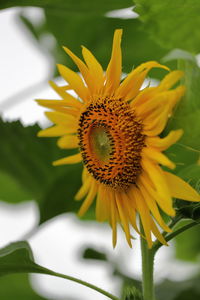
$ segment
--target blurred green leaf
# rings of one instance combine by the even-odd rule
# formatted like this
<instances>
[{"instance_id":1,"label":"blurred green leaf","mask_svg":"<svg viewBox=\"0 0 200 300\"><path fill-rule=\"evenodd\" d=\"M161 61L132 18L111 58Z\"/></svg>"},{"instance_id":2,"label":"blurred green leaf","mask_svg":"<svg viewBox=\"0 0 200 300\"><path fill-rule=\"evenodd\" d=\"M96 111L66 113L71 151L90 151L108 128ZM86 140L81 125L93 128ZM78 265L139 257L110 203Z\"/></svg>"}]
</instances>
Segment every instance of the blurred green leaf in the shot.
<instances>
[{"instance_id":1,"label":"blurred green leaf","mask_svg":"<svg viewBox=\"0 0 200 300\"><path fill-rule=\"evenodd\" d=\"M200 33L199 29L200 25L200 20L199 16L200 10L200 2L197 0L178 0L174 1L168 0L163 1L161 0L132 0L136 5L134 11L138 13L140 19L144 24L144 29L158 42L164 47L168 49L179 48L196 53L200 53Z\"/></svg>"},{"instance_id":2,"label":"blurred green leaf","mask_svg":"<svg viewBox=\"0 0 200 300\"><path fill-rule=\"evenodd\" d=\"M18 183L15 178L3 172L0 172L0 200L1 200L12 203L17 203L23 201L31 200L32 199L29 193L25 190L23 186Z\"/></svg>"},{"instance_id":3,"label":"blurred green leaf","mask_svg":"<svg viewBox=\"0 0 200 300\"><path fill-rule=\"evenodd\" d=\"M47 298L44 298L38 295L32 288L29 281L28 275L24 274L11 274L13 275L1 276L0 279L0 299L5 300L3 299L10 300L47 300Z\"/></svg>"},{"instance_id":4,"label":"blurred green leaf","mask_svg":"<svg viewBox=\"0 0 200 300\"><path fill-rule=\"evenodd\" d=\"M122 48L123 54L123 72L130 72L134 66L148 60L158 60L165 54L165 50L155 44L140 28L141 25L139 19L127 19L107 18L102 16L82 15L61 15L57 14L52 11L46 11L46 20L48 29L55 37L57 42L57 46L62 52L62 61L58 62L66 63L68 67L75 69L74 64L64 51L61 46L67 46L81 58L81 45L83 45L90 49L100 62L105 70L109 61L111 53L112 41L114 30L117 28L122 28L123 30ZM88 28L88 30L83 30L80 36L80 28Z\"/></svg>"},{"instance_id":5,"label":"blurred green leaf","mask_svg":"<svg viewBox=\"0 0 200 300\"><path fill-rule=\"evenodd\" d=\"M199 144L200 136L200 128L199 124L200 116L200 91L199 87L200 81L200 69L197 64L196 61L194 62L188 59L189 60L179 60L179 69L183 70L185 74L182 84L184 84L186 88L186 92L184 97L180 102L176 110L169 123L168 129L174 129L181 128L184 130L184 134L182 138L179 143L189 147L195 151L200 151L200 142Z\"/></svg>"},{"instance_id":6,"label":"blurred green leaf","mask_svg":"<svg viewBox=\"0 0 200 300\"><path fill-rule=\"evenodd\" d=\"M122 281L121 291L121 295L120 299L125 299L125 298L129 292L130 291L131 291L133 287L133 290L138 290L138 293L141 293L142 291L142 285L141 281L135 278L130 277L126 275L117 268L115 268L114 275L119 277Z\"/></svg>"},{"instance_id":7,"label":"blurred green leaf","mask_svg":"<svg viewBox=\"0 0 200 300\"><path fill-rule=\"evenodd\" d=\"M124 296L123 300L142 300L143 298L141 292L134 287L127 287L124 292Z\"/></svg>"},{"instance_id":8,"label":"blurred green leaf","mask_svg":"<svg viewBox=\"0 0 200 300\"><path fill-rule=\"evenodd\" d=\"M165 61L169 59L179 59L179 69L184 71L185 75L181 83L186 86L186 91L185 95L178 105L173 115L170 120L166 129L164 133L166 133L173 129L178 129L182 128L184 131L183 135L176 145L174 145L166 151L170 158L177 163L177 168L174 172L178 173L184 168L192 164L197 164L200 154L200 111L200 91L199 87L200 83L200 69L197 64L194 56L186 52L175 51L170 54L169 53L168 58L164 57ZM185 58L183 61L183 56Z\"/></svg>"},{"instance_id":9,"label":"blurred green leaf","mask_svg":"<svg viewBox=\"0 0 200 300\"><path fill-rule=\"evenodd\" d=\"M82 254L82 257L85 259L99 260L103 261L107 261L107 257L105 253L101 252L90 247L85 249L84 250Z\"/></svg>"},{"instance_id":10,"label":"blurred green leaf","mask_svg":"<svg viewBox=\"0 0 200 300\"><path fill-rule=\"evenodd\" d=\"M55 140L51 139L46 140L37 138L37 133L40 129L38 125L23 127L19 121L9 122L4 122L0 119L1 144L0 151L0 169L11 176L30 192L31 196L35 198L41 197L43 191L52 180L61 171L52 166L52 159L57 158L60 153L55 144Z\"/></svg>"},{"instance_id":11,"label":"blurred green leaf","mask_svg":"<svg viewBox=\"0 0 200 300\"><path fill-rule=\"evenodd\" d=\"M198 226L197 226L192 228L177 236L175 240L175 252L176 258L181 260L188 261L199 261L200 255L200 241L199 237L200 231L200 227ZM181 222L181 226L182 226L190 222L185 220Z\"/></svg>"},{"instance_id":12,"label":"blurred green leaf","mask_svg":"<svg viewBox=\"0 0 200 300\"><path fill-rule=\"evenodd\" d=\"M172 171L177 174L179 174L179 172L181 177L181 172L181 171L185 169L192 164L192 165L196 165L197 162L199 158L199 154L198 151L194 150L194 149L183 144L178 142L170 147L166 152L168 157L174 162L176 163L176 168Z\"/></svg>"},{"instance_id":13,"label":"blurred green leaf","mask_svg":"<svg viewBox=\"0 0 200 300\"><path fill-rule=\"evenodd\" d=\"M200 227L198 226L186 231L180 235L177 236L175 240L176 250L176 256L178 259L190 261L197 261L200 256L200 238L199 240ZM200 220L200 203L196 202L192 202L184 201L177 199L175 202L176 209L179 215L180 215L184 218L196 220ZM181 170L178 174L181 177L200 193L200 165L191 165ZM190 221L186 221L186 220L181 222L180 227Z\"/></svg>"},{"instance_id":14,"label":"blurred green leaf","mask_svg":"<svg viewBox=\"0 0 200 300\"><path fill-rule=\"evenodd\" d=\"M173 282L170 280L164 280L161 284L157 285L156 290L156 299L169 300L199 300L200 296L200 292L199 283L200 278L199 273L197 276L187 280L181 281Z\"/></svg>"},{"instance_id":15,"label":"blurred green leaf","mask_svg":"<svg viewBox=\"0 0 200 300\"><path fill-rule=\"evenodd\" d=\"M29 126L24 128L19 121L9 123L0 121L0 129L2 140L0 150L0 170L5 174L4 184L7 177L7 186L4 185L0 194L3 200L16 203L25 199L27 190L27 200L36 200L40 209L40 223L41 223L59 214L67 212L77 212L81 204L73 200L76 193L81 185L81 173L82 169L81 164L77 164L69 166L53 167L52 161L72 153L68 151L61 150L57 147L55 139L38 138L37 133L40 129L38 125ZM18 186L25 190L24 194L19 190ZM84 219L88 219L86 214Z\"/></svg>"},{"instance_id":16,"label":"blurred green leaf","mask_svg":"<svg viewBox=\"0 0 200 300\"><path fill-rule=\"evenodd\" d=\"M58 1L52 0L7 0L2 2L1 1L0 8L2 9L11 7L16 6L35 6L45 8L56 11L62 14L64 12L69 12L69 13L73 12L80 13L80 12L85 13L102 13L107 11L129 7L133 4L131 0L100 0L102 1L94 0L75 0L77 1L71 0L56 0Z\"/></svg>"},{"instance_id":17,"label":"blurred green leaf","mask_svg":"<svg viewBox=\"0 0 200 300\"><path fill-rule=\"evenodd\" d=\"M182 169L179 173L180 176L191 185L199 192L200 192L200 165L192 164L194 165L191 165L186 168Z\"/></svg>"},{"instance_id":18,"label":"blurred green leaf","mask_svg":"<svg viewBox=\"0 0 200 300\"><path fill-rule=\"evenodd\" d=\"M65 212L77 212L81 205L80 201L74 201L74 197L81 185L81 177L82 167L79 163L79 165L71 165L60 167L66 169L64 173L59 177L50 185L48 187L41 200L39 204L40 208L40 224L55 216Z\"/></svg>"}]
</instances>

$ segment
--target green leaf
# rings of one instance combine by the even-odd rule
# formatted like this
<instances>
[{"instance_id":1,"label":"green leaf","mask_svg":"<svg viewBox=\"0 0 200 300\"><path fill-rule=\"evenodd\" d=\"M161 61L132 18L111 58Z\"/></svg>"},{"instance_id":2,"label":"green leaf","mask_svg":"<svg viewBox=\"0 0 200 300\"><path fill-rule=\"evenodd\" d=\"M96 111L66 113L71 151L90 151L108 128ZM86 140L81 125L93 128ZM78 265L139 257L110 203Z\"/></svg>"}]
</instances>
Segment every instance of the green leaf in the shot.
<instances>
[{"instance_id":1,"label":"green leaf","mask_svg":"<svg viewBox=\"0 0 200 300\"><path fill-rule=\"evenodd\" d=\"M0 169L11 176L29 191L32 196L37 198L41 196L41 192L60 171L52 166L52 157L57 158L56 156L60 154L55 144L55 140L46 140L37 138L37 133L40 129L38 125L30 126L24 128L19 121L11 122L4 122L0 120L1 143L0 152Z\"/></svg>"},{"instance_id":2,"label":"green leaf","mask_svg":"<svg viewBox=\"0 0 200 300\"><path fill-rule=\"evenodd\" d=\"M82 166L80 164L72 165L61 167L67 170L50 185L48 187L46 192L43 196L39 204L40 210L40 223L42 223L64 212L77 212L81 205L80 201L74 201L74 197L81 185L81 180Z\"/></svg>"},{"instance_id":3,"label":"green leaf","mask_svg":"<svg viewBox=\"0 0 200 300\"><path fill-rule=\"evenodd\" d=\"M81 164L77 164L69 166L53 167L51 162L61 157L66 156L73 152L61 150L57 147L55 139L51 138L46 139L37 137L37 133L40 129L38 125L29 126L24 128L19 121L10 123L8 122L4 123L0 120L1 143L0 152L0 170L5 174L4 183L7 177L7 186L3 185L0 195L2 195L2 200L16 202L24 200L26 195L19 191L15 198L18 186L27 191L27 200L35 199L39 205L40 213L40 223L41 223L62 213L69 212L77 212L81 204L78 202L74 201L74 197L81 185L81 173L82 169Z\"/></svg>"},{"instance_id":4,"label":"green leaf","mask_svg":"<svg viewBox=\"0 0 200 300\"><path fill-rule=\"evenodd\" d=\"M140 19L144 25L144 29L151 35L153 39L159 43L164 47L168 49L179 48L189 51L193 53L199 53L200 47L200 30L199 32L200 22L199 14L200 8L200 2L197 0L178 0L174 1L168 0L163 1L161 0L132 0L136 5L134 11L138 13Z\"/></svg>"},{"instance_id":5,"label":"green leaf","mask_svg":"<svg viewBox=\"0 0 200 300\"><path fill-rule=\"evenodd\" d=\"M19 16L23 23L39 44L40 48L45 51L49 51L56 63L62 63L75 70L77 70L75 65L62 48L63 44L68 47L80 57L82 57L81 52L81 45L84 45L91 50L98 59L105 69L110 59L113 33L116 28L121 28L124 30L122 43L123 53L123 72L130 72L134 66L149 60L160 60L166 53L166 51L156 44L152 39L148 37L148 34L141 29L141 22L137 19L131 19L109 18L101 14L95 16L91 14L68 12L63 11L61 14L59 11L44 9L46 18L42 24L33 24L28 15L26 17L26 11L22 11ZM43 36L48 36L56 40L56 44L48 43L43 44ZM152 73L154 77L158 77L163 76L163 71L156 69ZM84 30L80 36L80 28L93 28L90 30ZM175 63L173 62L170 67L174 68ZM59 75L56 71L55 76Z\"/></svg>"},{"instance_id":6,"label":"green leaf","mask_svg":"<svg viewBox=\"0 0 200 300\"><path fill-rule=\"evenodd\" d=\"M0 279L0 299L13 300L47 300L47 298L42 297L37 294L32 288L29 281L28 275L24 274L11 274L13 275L1 276Z\"/></svg>"},{"instance_id":7,"label":"green leaf","mask_svg":"<svg viewBox=\"0 0 200 300\"><path fill-rule=\"evenodd\" d=\"M198 273L197 276L192 278L188 280L173 282L170 280L164 280L161 284L157 285L156 290L156 299L169 300L199 300L200 295L199 282L200 277Z\"/></svg>"},{"instance_id":8,"label":"green leaf","mask_svg":"<svg viewBox=\"0 0 200 300\"><path fill-rule=\"evenodd\" d=\"M165 50L155 44L147 35L147 34L140 30L140 22L136 19L127 19L107 18L102 16L82 15L58 15L51 11L46 11L46 20L48 29L55 37L57 41L57 47L62 51L63 63L69 67L74 69L75 68L74 64L61 47L66 45L80 57L82 57L81 52L81 45L83 45L90 49L100 62L105 70L109 61L111 53L112 41L114 30L117 28L122 28L123 30L122 48L123 52L123 72L130 72L134 66L148 60L158 60L165 54ZM80 28L92 28L92 30L84 30L80 36Z\"/></svg>"},{"instance_id":9,"label":"green leaf","mask_svg":"<svg viewBox=\"0 0 200 300\"><path fill-rule=\"evenodd\" d=\"M200 252L200 243L199 234L200 230L198 226L192 228L177 236L175 240L175 252L176 258L181 260L188 261L194 261L192 262L198 261ZM186 220L181 222L180 226L182 226L188 223Z\"/></svg>"},{"instance_id":10,"label":"green leaf","mask_svg":"<svg viewBox=\"0 0 200 300\"><path fill-rule=\"evenodd\" d=\"M30 199L31 199L31 197L29 193L25 190L23 186L18 183L15 178L3 172L0 172L0 187L1 185L0 192L0 200L1 200L12 203L17 203L22 201L26 201Z\"/></svg>"},{"instance_id":11,"label":"green leaf","mask_svg":"<svg viewBox=\"0 0 200 300\"><path fill-rule=\"evenodd\" d=\"M113 300L119 300L118 298L108 292L105 291L100 288L96 287L96 286L86 282L78 279L74 277L55 272L49 269L43 267L35 263L33 257L32 251L29 245L26 241L21 241L19 242L12 243L5 247L0 250L0 276L15 273L37 273L50 275L65 279L70 280L88 287L104 295Z\"/></svg>"},{"instance_id":12,"label":"green leaf","mask_svg":"<svg viewBox=\"0 0 200 300\"><path fill-rule=\"evenodd\" d=\"M1 249L0 250L0 276L7 274L28 272L37 273L43 273L47 272L45 268L43 268L38 265L34 263L32 251L28 243L24 241L22 241L18 242L12 243L5 247Z\"/></svg>"},{"instance_id":13,"label":"green leaf","mask_svg":"<svg viewBox=\"0 0 200 300\"><path fill-rule=\"evenodd\" d=\"M186 92L184 97L182 98L169 122L167 127L164 133L166 134L171 130L183 128L184 134L177 144L173 146L166 151L169 156L173 160L177 163L178 167L175 171L179 173L182 168L197 163L199 158L200 152L200 123L199 125L200 117L200 91L199 87L200 81L200 69L197 64L194 56L187 52L173 51L168 56L168 58L165 57L164 60L166 60L170 58L175 59L179 59L179 69L184 71L185 75L181 83L186 86Z\"/></svg>"},{"instance_id":14,"label":"green leaf","mask_svg":"<svg viewBox=\"0 0 200 300\"><path fill-rule=\"evenodd\" d=\"M179 174L180 174L181 177L181 171L186 168L192 164L196 164L199 158L199 154L198 151L194 150L194 149L183 144L178 142L170 147L165 153L167 153L167 155L175 164L176 162L176 166L175 170L173 170L174 173Z\"/></svg>"},{"instance_id":15,"label":"green leaf","mask_svg":"<svg viewBox=\"0 0 200 300\"><path fill-rule=\"evenodd\" d=\"M102 1L94 0L88 0L80 1L82 0L77 1L71 0L57 0L56 2L53 0L9 0L1 2L0 7L1 9L16 6L35 6L45 8L56 11L62 14L63 12L90 13L101 13L112 10L119 9L126 7L130 7L132 5L132 1L130 0L100 0Z\"/></svg>"}]
</instances>

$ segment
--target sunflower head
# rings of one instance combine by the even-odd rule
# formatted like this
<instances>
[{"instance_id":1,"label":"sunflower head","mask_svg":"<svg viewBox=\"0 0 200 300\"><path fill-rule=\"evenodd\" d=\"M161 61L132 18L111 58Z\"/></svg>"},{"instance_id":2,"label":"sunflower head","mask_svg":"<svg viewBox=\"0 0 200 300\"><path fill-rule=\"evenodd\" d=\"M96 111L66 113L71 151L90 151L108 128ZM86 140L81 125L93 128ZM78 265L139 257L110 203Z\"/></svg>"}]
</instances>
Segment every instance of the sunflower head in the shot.
<instances>
[{"instance_id":1,"label":"sunflower head","mask_svg":"<svg viewBox=\"0 0 200 300\"><path fill-rule=\"evenodd\" d=\"M78 163L82 161L83 167L82 186L75 196L76 200L84 199L78 215L82 216L96 198L96 219L101 222L108 221L113 229L113 247L117 243L117 223L122 226L128 243L131 247L132 236L130 232L131 227L140 234L137 224L137 214L140 217L148 247L152 247L152 233L161 243L166 244L165 240L158 229L157 224L165 231L171 231L161 217L160 209L170 216L175 216L175 211L172 204L172 197L190 201L199 201L200 197L191 186L175 175L163 170L162 166L172 169L176 166L163 152L180 138L183 133L181 129L170 132L166 137L160 138L159 136L164 129L169 118L172 114L174 108L183 95L185 90L184 86L173 87L184 74L180 71L170 72L168 68L154 61L144 63L134 69L121 81L122 60L121 51L121 42L122 30L115 30L111 58L105 73L97 60L89 50L83 47L82 51L84 62L67 48L63 48L78 67L81 74L76 73L62 65L58 65L59 72L68 84L64 86L58 86L51 81L51 85L61 98L60 100L37 100L39 104L51 109L45 114L55 125L39 132L39 136L58 136L58 146L64 149L77 148L77 154L57 160L52 164L57 165ZM168 73L156 87L149 87L141 88L148 73L153 68L164 68ZM77 97L72 96L70 90L75 91Z\"/></svg>"}]
</instances>

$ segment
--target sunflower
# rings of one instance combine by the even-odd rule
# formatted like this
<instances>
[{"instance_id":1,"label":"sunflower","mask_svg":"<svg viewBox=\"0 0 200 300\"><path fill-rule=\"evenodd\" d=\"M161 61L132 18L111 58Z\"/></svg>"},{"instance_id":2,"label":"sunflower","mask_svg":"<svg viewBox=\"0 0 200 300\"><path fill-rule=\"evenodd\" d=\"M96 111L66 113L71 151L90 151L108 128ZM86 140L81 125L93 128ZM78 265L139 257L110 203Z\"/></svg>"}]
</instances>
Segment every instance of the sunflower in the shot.
<instances>
[{"instance_id":1,"label":"sunflower","mask_svg":"<svg viewBox=\"0 0 200 300\"><path fill-rule=\"evenodd\" d=\"M77 149L77 154L63 158L53 162L54 166L83 162L82 185L75 197L76 200L84 199L79 211L79 216L83 216L96 198L96 219L101 222L108 221L112 227L113 237L113 246L115 247L117 239L117 223L121 224L125 234L127 242L131 246L132 236L130 232L131 225L137 233L141 234L136 221L138 214L140 217L148 247L152 248L152 234L162 243L167 244L157 226L170 233L170 228L166 225L160 213L161 210L172 218L175 214L171 197L192 201L199 201L200 197L192 187L174 174L163 170L162 165L173 170L175 165L163 152L178 140L184 132L180 129L172 131L164 138L159 137L172 113L175 106L184 94L185 88L181 86L171 89L184 74L180 71L174 71L167 74L157 87L148 87L140 89L149 71L153 68L162 68L169 71L167 67L153 61L142 64L134 69L121 81L122 60L121 49L121 42L122 30L115 30L111 58L105 73L97 60L87 48L82 47L84 62L80 59L65 46L64 49L78 67L81 75L62 65L58 65L59 72L68 84L64 86L57 86L54 82L50 82L52 87L62 99L58 100L37 100L39 104L54 111L47 111L45 116L56 125L39 132L39 137L59 137L58 146L63 149ZM72 96L69 91L74 90L78 97Z\"/></svg>"}]
</instances>

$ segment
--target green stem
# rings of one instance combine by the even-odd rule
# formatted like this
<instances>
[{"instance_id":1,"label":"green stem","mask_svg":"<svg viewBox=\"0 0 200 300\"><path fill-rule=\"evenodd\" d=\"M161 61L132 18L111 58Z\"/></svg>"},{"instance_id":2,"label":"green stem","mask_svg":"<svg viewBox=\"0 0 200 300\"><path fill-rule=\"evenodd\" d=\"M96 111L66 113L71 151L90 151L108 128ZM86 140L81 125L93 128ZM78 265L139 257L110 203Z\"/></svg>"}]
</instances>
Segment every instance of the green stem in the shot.
<instances>
[{"instance_id":1,"label":"green stem","mask_svg":"<svg viewBox=\"0 0 200 300\"><path fill-rule=\"evenodd\" d=\"M71 276L66 275L52 271L48 270L48 274L51 275L65 279L72 281L73 281L80 284L92 289L104 295L113 300L120 300L119 298L104 290L94 285L82 280L76 278Z\"/></svg>"},{"instance_id":2,"label":"green stem","mask_svg":"<svg viewBox=\"0 0 200 300\"><path fill-rule=\"evenodd\" d=\"M140 237L141 246L142 260L142 279L143 299L146 300L155 300L154 285L153 278L154 258L154 252L150 249L148 249L148 246L146 240L142 237Z\"/></svg>"}]
</instances>

